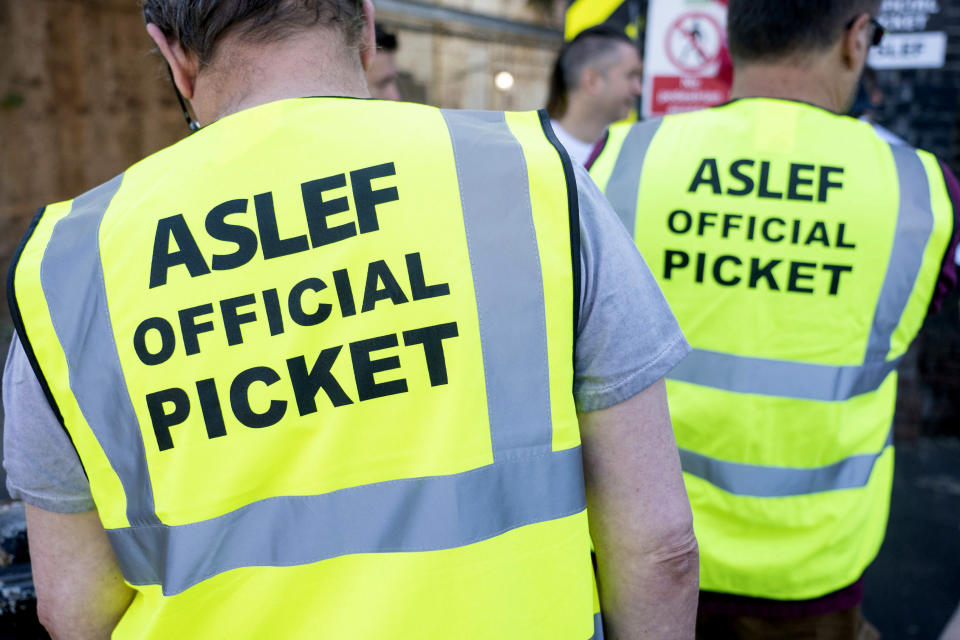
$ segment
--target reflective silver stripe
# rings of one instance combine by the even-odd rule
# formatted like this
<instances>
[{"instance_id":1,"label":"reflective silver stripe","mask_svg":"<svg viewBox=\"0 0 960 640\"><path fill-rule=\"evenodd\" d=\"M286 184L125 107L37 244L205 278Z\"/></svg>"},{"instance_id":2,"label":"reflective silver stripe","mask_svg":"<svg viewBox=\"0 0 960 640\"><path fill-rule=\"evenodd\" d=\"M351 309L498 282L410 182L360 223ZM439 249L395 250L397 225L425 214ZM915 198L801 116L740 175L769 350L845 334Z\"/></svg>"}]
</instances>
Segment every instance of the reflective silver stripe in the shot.
<instances>
[{"instance_id":1,"label":"reflective silver stripe","mask_svg":"<svg viewBox=\"0 0 960 640\"><path fill-rule=\"evenodd\" d=\"M761 497L783 497L846 489L860 488L867 485L877 460L893 443L892 427L884 446L879 453L854 455L831 465L814 468L792 468L743 464L712 458L681 448L680 457L683 471L707 481L721 490L740 496Z\"/></svg>"},{"instance_id":2,"label":"reflective silver stripe","mask_svg":"<svg viewBox=\"0 0 960 640\"><path fill-rule=\"evenodd\" d=\"M862 393L877 389L898 364L900 358L887 362L875 362L859 366L834 366L739 356L696 348L667 375L668 379L739 393L821 401L843 401Z\"/></svg>"},{"instance_id":3,"label":"reflective silver stripe","mask_svg":"<svg viewBox=\"0 0 960 640\"><path fill-rule=\"evenodd\" d=\"M906 146L890 145L897 171L899 186L899 205L894 240L886 274L877 305L862 365L835 366L747 357L699 349L695 350L668 375L669 379L735 392L822 401L843 401L878 389L899 364L900 357L888 360L892 338L911 296L924 261L924 254L934 226L928 178L924 167L916 151Z\"/></svg>"},{"instance_id":4,"label":"reflective silver stripe","mask_svg":"<svg viewBox=\"0 0 960 640\"><path fill-rule=\"evenodd\" d=\"M632 237L634 237L639 194L639 187L644 160L653 139L663 119L658 118L634 124L630 129L621 148L604 193Z\"/></svg>"},{"instance_id":5,"label":"reflective silver stripe","mask_svg":"<svg viewBox=\"0 0 960 640\"><path fill-rule=\"evenodd\" d=\"M931 204L929 179L918 153L909 146L890 144L897 171L900 197L899 211L891 255L874 318L866 354L865 362L886 359L890 350L892 337L907 306L923 264L925 251L934 227L934 217Z\"/></svg>"},{"instance_id":6,"label":"reflective silver stripe","mask_svg":"<svg viewBox=\"0 0 960 640\"><path fill-rule=\"evenodd\" d=\"M66 356L71 390L81 411L123 485L126 498L127 516L131 524L150 524L159 522L154 512L153 494L137 420L121 369L108 310L99 250L99 229L107 208L120 187L123 174L76 198L69 213L56 223L41 263L41 283L54 329Z\"/></svg>"},{"instance_id":7,"label":"reflective silver stripe","mask_svg":"<svg viewBox=\"0 0 960 640\"><path fill-rule=\"evenodd\" d=\"M471 544L528 524L570 516L585 509L580 448L553 453L543 287L522 147L510 132L502 114L445 114L455 149L469 252L476 290L494 459L491 465L454 475L396 480L312 496L282 496L261 500L214 519L172 527L157 520L143 444L127 392L110 325L97 240L98 228L120 180L81 197L54 236L44 256L42 281L82 411L123 483L132 527L107 531L126 580L137 585L160 584L165 595L174 595L212 576L241 567L302 565L345 554L439 550Z\"/></svg>"},{"instance_id":8,"label":"reflective silver stripe","mask_svg":"<svg viewBox=\"0 0 960 640\"><path fill-rule=\"evenodd\" d=\"M590 640L604 640L604 634L602 622L602 616L599 612L594 617L594 634Z\"/></svg>"},{"instance_id":9,"label":"reflective silver stripe","mask_svg":"<svg viewBox=\"0 0 960 640\"><path fill-rule=\"evenodd\" d=\"M217 518L181 526L158 525L107 531L127 581L137 585L163 584L163 594L172 596L210 577L240 567L301 565L349 554L428 551L453 548L485 540L520 526L580 513L584 507L582 468L579 448L530 458L506 460L460 474L399 480L350 488L315 496L273 498L259 501Z\"/></svg>"},{"instance_id":10,"label":"reflective silver stripe","mask_svg":"<svg viewBox=\"0 0 960 640\"><path fill-rule=\"evenodd\" d=\"M527 172L522 148L511 132L502 112L450 111L443 112L452 139L477 302L477 310L482 341L484 372L494 456L549 452L552 447L548 360L542 275L530 201Z\"/></svg>"}]
</instances>

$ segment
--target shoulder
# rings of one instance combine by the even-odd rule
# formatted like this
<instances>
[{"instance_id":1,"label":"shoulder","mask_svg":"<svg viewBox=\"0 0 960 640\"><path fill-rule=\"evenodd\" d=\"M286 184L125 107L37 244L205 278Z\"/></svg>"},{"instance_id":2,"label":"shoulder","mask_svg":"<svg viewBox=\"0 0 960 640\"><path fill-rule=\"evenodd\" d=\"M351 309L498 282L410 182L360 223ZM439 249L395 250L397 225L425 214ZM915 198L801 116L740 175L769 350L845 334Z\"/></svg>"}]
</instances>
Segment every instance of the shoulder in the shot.
<instances>
[{"instance_id":1,"label":"shoulder","mask_svg":"<svg viewBox=\"0 0 960 640\"><path fill-rule=\"evenodd\" d=\"M13 288L15 271L25 262L39 267L38 260L22 259L46 245L58 223L69 217L77 218L89 209L99 210L106 207L119 189L125 174L121 174L71 199L49 204L40 208L35 214L27 228L11 260L8 275L8 295Z\"/></svg>"},{"instance_id":2,"label":"shoulder","mask_svg":"<svg viewBox=\"0 0 960 640\"><path fill-rule=\"evenodd\" d=\"M589 168L593 174L595 167L599 172L604 173L604 168L611 169L615 159L625 147L634 147L637 143L648 144L661 128L666 118L674 119L678 116L667 116L665 117L657 117L630 123L616 123L609 128L607 134L598 146L594 153L594 159Z\"/></svg>"}]
</instances>

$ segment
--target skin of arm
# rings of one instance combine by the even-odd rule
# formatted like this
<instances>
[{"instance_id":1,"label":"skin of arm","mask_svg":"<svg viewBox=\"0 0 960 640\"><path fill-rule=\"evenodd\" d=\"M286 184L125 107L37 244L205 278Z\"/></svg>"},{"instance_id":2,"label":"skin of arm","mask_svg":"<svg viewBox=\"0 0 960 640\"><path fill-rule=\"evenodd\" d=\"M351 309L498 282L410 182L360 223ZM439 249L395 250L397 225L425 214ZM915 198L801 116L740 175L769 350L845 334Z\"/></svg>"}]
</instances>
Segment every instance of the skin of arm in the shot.
<instances>
[{"instance_id":1,"label":"skin of arm","mask_svg":"<svg viewBox=\"0 0 960 640\"><path fill-rule=\"evenodd\" d=\"M130 603L135 592L124 582L108 539L96 511L73 514L54 513L27 504L26 509L28 539L40 621L54 640L98 640L108 638Z\"/></svg>"},{"instance_id":2,"label":"skin of arm","mask_svg":"<svg viewBox=\"0 0 960 640\"><path fill-rule=\"evenodd\" d=\"M664 381L660 380L628 400L607 409L579 414L582 437L587 501L591 534L596 548L598 585L606 635L609 640L644 638L669 639L694 639L699 583L698 548L692 525L692 516L682 477L679 458L670 420Z\"/></svg>"}]
</instances>

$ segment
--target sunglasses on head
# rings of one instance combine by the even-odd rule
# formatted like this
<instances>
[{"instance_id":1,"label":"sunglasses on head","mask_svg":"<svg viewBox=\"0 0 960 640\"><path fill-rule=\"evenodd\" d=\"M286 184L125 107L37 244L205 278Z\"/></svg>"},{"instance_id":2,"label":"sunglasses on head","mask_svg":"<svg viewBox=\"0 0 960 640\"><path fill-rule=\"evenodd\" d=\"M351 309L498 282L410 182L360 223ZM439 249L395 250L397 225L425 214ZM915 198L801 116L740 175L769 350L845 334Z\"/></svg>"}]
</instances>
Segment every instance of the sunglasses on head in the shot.
<instances>
[{"instance_id":1,"label":"sunglasses on head","mask_svg":"<svg viewBox=\"0 0 960 640\"><path fill-rule=\"evenodd\" d=\"M880 44L887 30L872 16L869 16L869 22L874 28L871 42L871 46L876 46ZM851 19L845 28L848 30L851 29L859 18L859 15Z\"/></svg>"}]
</instances>

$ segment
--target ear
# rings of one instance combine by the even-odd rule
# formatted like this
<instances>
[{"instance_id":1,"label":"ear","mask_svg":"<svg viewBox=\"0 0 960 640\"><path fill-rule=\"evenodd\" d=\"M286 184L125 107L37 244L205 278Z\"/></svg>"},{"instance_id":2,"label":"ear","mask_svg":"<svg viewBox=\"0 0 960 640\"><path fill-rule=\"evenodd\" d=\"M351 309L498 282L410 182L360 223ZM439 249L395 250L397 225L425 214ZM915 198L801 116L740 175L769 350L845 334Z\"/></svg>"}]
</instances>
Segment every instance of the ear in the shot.
<instances>
[{"instance_id":1,"label":"ear","mask_svg":"<svg viewBox=\"0 0 960 640\"><path fill-rule=\"evenodd\" d=\"M844 33L841 45L841 52L844 63L849 70L859 72L865 64L870 48L872 36L872 28L869 14L864 13L858 16L850 27Z\"/></svg>"},{"instance_id":2,"label":"ear","mask_svg":"<svg viewBox=\"0 0 960 640\"><path fill-rule=\"evenodd\" d=\"M368 70L376 54L376 42L375 27L374 8L372 0L363 0L363 15L364 23L361 46L360 48L361 62L364 71Z\"/></svg>"},{"instance_id":3,"label":"ear","mask_svg":"<svg viewBox=\"0 0 960 640\"><path fill-rule=\"evenodd\" d=\"M589 94L594 94L601 90L604 77L598 70L592 67L586 67L581 73L580 80L577 87Z\"/></svg>"},{"instance_id":4,"label":"ear","mask_svg":"<svg viewBox=\"0 0 960 640\"><path fill-rule=\"evenodd\" d=\"M146 25L147 32L156 45L171 71L177 88L186 99L193 99L197 76L199 71L199 61L195 54L183 48L181 44L173 37L167 37L157 25L150 23Z\"/></svg>"}]
</instances>

